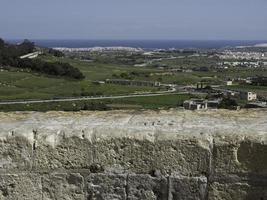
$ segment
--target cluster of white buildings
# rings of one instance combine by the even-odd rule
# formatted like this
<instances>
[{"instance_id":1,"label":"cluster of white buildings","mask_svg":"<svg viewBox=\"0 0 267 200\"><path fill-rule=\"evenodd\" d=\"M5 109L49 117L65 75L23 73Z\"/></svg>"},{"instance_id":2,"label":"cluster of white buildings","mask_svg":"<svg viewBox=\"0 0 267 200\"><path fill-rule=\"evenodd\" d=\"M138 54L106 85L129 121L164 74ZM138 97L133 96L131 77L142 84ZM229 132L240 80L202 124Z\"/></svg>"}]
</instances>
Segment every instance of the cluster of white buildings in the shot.
<instances>
[{"instance_id":1,"label":"cluster of white buildings","mask_svg":"<svg viewBox=\"0 0 267 200\"><path fill-rule=\"evenodd\" d=\"M222 54L218 55L220 58L221 59L239 59L252 60L250 59L259 60L267 60L267 53L255 52L238 52L227 50L228 51L224 51Z\"/></svg>"},{"instance_id":2,"label":"cluster of white buildings","mask_svg":"<svg viewBox=\"0 0 267 200\"><path fill-rule=\"evenodd\" d=\"M239 67L256 68L261 67L265 65L267 66L267 62L253 61L255 62L250 61L252 62L246 61L234 61L232 62L228 61L224 61L226 62L222 62L218 63L219 68L229 69L227 68L232 67Z\"/></svg>"},{"instance_id":3,"label":"cluster of white buildings","mask_svg":"<svg viewBox=\"0 0 267 200\"><path fill-rule=\"evenodd\" d=\"M201 99L192 99L184 101L183 105L184 109L189 110L202 110L213 109L217 109L220 104L222 99L211 100ZM238 91L240 92L227 90L224 93L224 95L229 97L230 96L235 98L239 98L248 102L248 104L252 104L259 103L257 100L257 94L253 92Z\"/></svg>"},{"instance_id":4,"label":"cluster of white buildings","mask_svg":"<svg viewBox=\"0 0 267 200\"><path fill-rule=\"evenodd\" d=\"M256 101L257 99L257 94L253 92L249 91L240 91L228 90L224 89L226 90L221 89L220 92L222 92L224 96L229 97L240 98L238 99L249 101Z\"/></svg>"},{"instance_id":5,"label":"cluster of white buildings","mask_svg":"<svg viewBox=\"0 0 267 200\"><path fill-rule=\"evenodd\" d=\"M64 52L95 52L113 51L120 51L137 52L144 52L144 50L140 48L125 47L121 47L119 46L117 47L100 47L84 48L71 48L59 47L53 48L53 49Z\"/></svg>"}]
</instances>

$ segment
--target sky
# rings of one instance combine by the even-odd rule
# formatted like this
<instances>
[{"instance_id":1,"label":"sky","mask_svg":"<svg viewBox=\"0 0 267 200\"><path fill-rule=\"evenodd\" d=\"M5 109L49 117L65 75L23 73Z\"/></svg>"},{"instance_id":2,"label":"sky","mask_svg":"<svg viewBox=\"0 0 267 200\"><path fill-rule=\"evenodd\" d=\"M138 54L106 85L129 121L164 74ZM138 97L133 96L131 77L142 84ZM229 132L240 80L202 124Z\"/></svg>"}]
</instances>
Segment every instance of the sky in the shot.
<instances>
[{"instance_id":1,"label":"sky","mask_svg":"<svg viewBox=\"0 0 267 200\"><path fill-rule=\"evenodd\" d=\"M111 39L120 40L135 39L190 40L267 40L267 0L1 0L0 7L0 37L7 39Z\"/></svg>"}]
</instances>

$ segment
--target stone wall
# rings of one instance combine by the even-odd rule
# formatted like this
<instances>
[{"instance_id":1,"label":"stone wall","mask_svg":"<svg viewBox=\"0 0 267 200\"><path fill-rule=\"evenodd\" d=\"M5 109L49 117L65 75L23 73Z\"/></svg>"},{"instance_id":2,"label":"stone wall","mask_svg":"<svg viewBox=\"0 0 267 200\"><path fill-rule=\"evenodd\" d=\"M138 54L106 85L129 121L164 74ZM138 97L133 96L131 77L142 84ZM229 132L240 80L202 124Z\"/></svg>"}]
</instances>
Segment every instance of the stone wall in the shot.
<instances>
[{"instance_id":1,"label":"stone wall","mask_svg":"<svg viewBox=\"0 0 267 200\"><path fill-rule=\"evenodd\" d=\"M69 113L60 112L38 113L31 112L27 113L0 113L0 200L85 200L120 199L137 200L141 199L156 200L200 200L227 199L263 200L267 199L267 110L257 110L227 111L219 110L198 112L186 111L163 111L157 112L145 111L141 112L131 111L91 112Z\"/></svg>"}]
</instances>

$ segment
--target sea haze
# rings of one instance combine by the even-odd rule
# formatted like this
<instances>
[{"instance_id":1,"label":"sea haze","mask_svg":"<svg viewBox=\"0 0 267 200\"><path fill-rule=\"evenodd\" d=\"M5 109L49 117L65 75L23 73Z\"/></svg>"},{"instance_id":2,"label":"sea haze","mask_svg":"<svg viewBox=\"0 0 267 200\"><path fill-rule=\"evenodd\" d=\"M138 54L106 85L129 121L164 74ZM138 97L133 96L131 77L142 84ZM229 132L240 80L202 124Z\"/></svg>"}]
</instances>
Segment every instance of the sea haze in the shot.
<instances>
[{"instance_id":1,"label":"sea haze","mask_svg":"<svg viewBox=\"0 0 267 200\"><path fill-rule=\"evenodd\" d=\"M81 48L104 47L115 47L119 46L126 47L142 48L149 49L167 49L174 48L178 49L191 48L198 48L202 49L211 48L222 48L226 47L247 46L251 46L263 43L267 43L267 41L257 40L250 41L238 40L60 40L52 39L54 40L49 40L35 39L37 40L32 40L36 45L44 47L51 47L49 48L56 47L77 48ZM10 42L15 43L21 42L23 40L9 40Z\"/></svg>"}]
</instances>

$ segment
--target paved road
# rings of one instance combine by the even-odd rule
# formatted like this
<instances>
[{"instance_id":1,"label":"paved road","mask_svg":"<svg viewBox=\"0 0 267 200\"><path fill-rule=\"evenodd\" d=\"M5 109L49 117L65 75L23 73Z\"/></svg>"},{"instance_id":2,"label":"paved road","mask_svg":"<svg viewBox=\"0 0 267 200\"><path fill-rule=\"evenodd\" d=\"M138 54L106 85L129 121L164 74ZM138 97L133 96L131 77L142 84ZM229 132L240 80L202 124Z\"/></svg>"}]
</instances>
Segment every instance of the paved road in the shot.
<instances>
[{"instance_id":1,"label":"paved road","mask_svg":"<svg viewBox=\"0 0 267 200\"><path fill-rule=\"evenodd\" d=\"M59 99L41 100L32 100L18 101L14 101L0 102L0 105L5 105L22 104L41 103L62 102L67 102L85 100L93 100L112 99L120 99L124 98L141 97L147 97L160 96L167 95L184 94L188 94L188 92L179 92L166 91L158 93L140 94L121 95L119 96L110 96L92 97L87 97L71 98Z\"/></svg>"}]
</instances>

